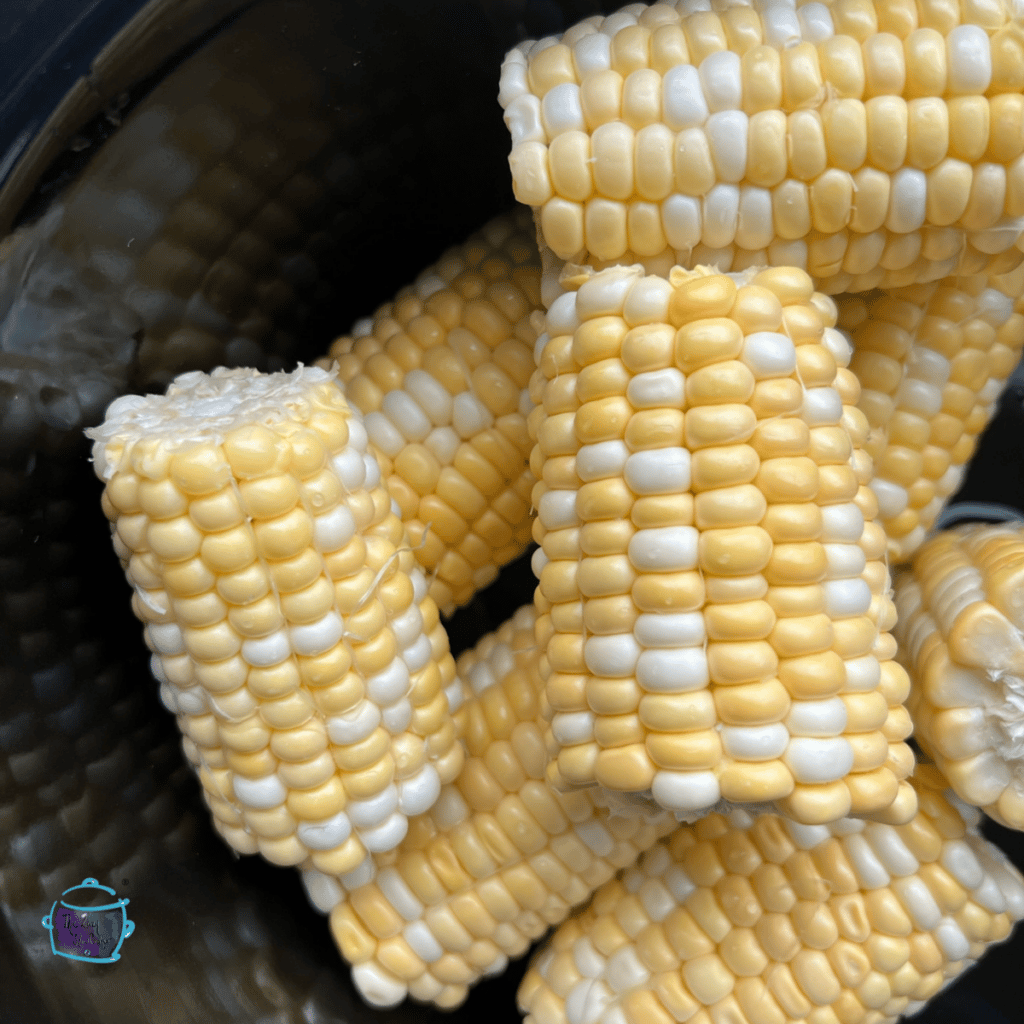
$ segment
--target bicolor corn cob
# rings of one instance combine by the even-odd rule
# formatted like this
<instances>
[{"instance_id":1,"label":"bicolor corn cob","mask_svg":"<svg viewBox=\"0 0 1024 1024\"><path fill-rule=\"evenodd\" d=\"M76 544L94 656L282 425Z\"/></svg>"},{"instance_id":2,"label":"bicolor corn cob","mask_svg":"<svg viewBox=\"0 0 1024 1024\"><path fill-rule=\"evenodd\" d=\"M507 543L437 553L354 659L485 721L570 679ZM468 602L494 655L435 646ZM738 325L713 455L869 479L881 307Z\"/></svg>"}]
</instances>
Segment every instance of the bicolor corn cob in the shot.
<instances>
[{"instance_id":1,"label":"bicolor corn cob","mask_svg":"<svg viewBox=\"0 0 1024 1024\"><path fill-rule=\"evenodd\" d=\"M559 38L522 43L505 57L500 96L513 144L510 161L517 198L535 208L545 261L544 296L548 306L559 293L558 274L564 261L601 266L642 262L647 272L666 276L673 265L712 264L725 271L763 265L803 267L826 294L900 288L944 280L941 292L958 291L956 330L928 318L917 331L901 311L897 333L868 322L853 340L877 356L865 370L863 406L873 429L880 517L891 537L890 557L909 559L958 480L1024 342L1024 326L998 288L1019 295L1019 242L1024 219L1024 30L1009 4L959 6L856 0L788 5L746 0L715 10L682 0L587 19ZM917 288L910 301L923 307L934 292ZM902 413L889 432L883 408ZM942 320L951 307L937 296L935 314ZM873 316L887 300L870 301Z\"/></svg>"},{"instance_id":2,"label":"bicolor corn cob","mask_svg":"<svg viewBox=\"0 0 1024 1024\"><path fill-rule=\"evenodd\" d=\"M263 377L247 370L183 375L164 397L124 397L110 407L106 423L92 432L96 473L106 482L103 506L113 525L114 545L135 591L133 606L145 629L165 704L179 715L187 755L198 773L220 834L240 853L258 852L279 865L310 861L325 871L353 871L369 854L394 848L406 833L408 816L426 811L463 762L444 693L455 671L439 616L367 446L366 434L329 374L319 368Z\"/></svg>"},{"instance_id":3,"label":"bicolor corn cob","mask_svg":"<svg viewBox=\"0 0 1024 1024\"><path fill-rule=\"evenodd\" d=\"M1024 880L1000 852L977 832L975 817L940 795L943 782L935 770L919 768L914 783L920 795L920 811L909 823L898 827L846 819L829 826L802 827L775 815L713 814L656 845L638 864L598 891L588 909L562 926L535 961L520 987L519 1002L529 1024L713 1024L783 1024L803 1020L817 1024L880 1024L916 1010L982 955L989 944L1006 939L1014 922L1024 917Z\"/></svg>"},{"instance_id":4,"label":"bicolor corn cob","mask_svg":"<svg viewBox=\"0 0 1024 1024\"><path fill-rule=\"evenodd\" d=\"M807 273L791 267L728 276L703 267L662 280L634 267L579 273L549 311L532 386L537 521L538 629L554 753L550 777L557 786L599 784L611 790L650 794L657 803L692 819L723 799L736 803L775 802L796 820L812 823L889 810L904 821L914 811L907 737L906 674L895 662L884 533L875 520L864 416L854 407L859 391L831 300L815 292Z\"/></svg>"},{"instance_id":5,"label":"bicolor corn cob","mask_svg":"<svg viewBox=\"0 0 1024 1024\"><path fill-rule=\"evenodd\" d=\"M839 300L839 326L850 332L854 349L850 365L862 387L859 405L870 426L866 449L875 461L871 487L879 502L879 520L886 530L890 559L903 563L917 551L947 501L959 488L968 462L1024 347L1024 318L1013 298L1024 289L1024 275L1017 271L1006 279L977 276L859 296L845 296Z\"/></svg>"},{"instance_id":6,"label":"bicolor corn cob","mask_svg":"<svg viewBox=\"0 0 1024 1024\"><path fill-rule=\"evenodd\" d=\"M339 880L314 871L303 875L311 899L330 916L332 932L343 956L353 965L353 978L364 998L373 1005L391 1005L409 996L450 1009L465 1000L468 987L484 976L497 973L595 890L676 826L673 816L663 812L648 817L611 815L597 790L563 796L547 785L539 653L534 642L534 610L527 606L458 661L458 677L468 693L454 720L468 756L458 780L444 788L433 810L411 821L409 834L394 853L376 857L376 877Z\"/></svg>"},{"instance_id":7,"label":"bicolor corn cob","mask_svg":"<svg viewBox=\"0 0 1024 1024\"><path fill-rule=\"evenodd\" d=\"M961 5L854 0L789 5L747 0L710 12L703 3L681 0L586 19L561 37L520 44L505 57L499 97L514 141L510 161L517 198L536 209L544 241L560 260L644 263L648 269L713 262L725 271L766 264L801 266L829 293L913 284L957 274L1004 273L1022 262L1016 245L1024 222L1024 33L1009 4Z\"/></svg>"},{"instance_id":8,"label":"bicolor corn cob","mask_svg":"<svg viewBox=\"0 0 1024 1024\"><path fill-rule=\"evenodd\" d=\"M949 781L957 795L1011 828L1024 829L1024 552L1024 527L971 525L936 534L920 548L910 568L896 578L896 597L899 619L896 629L901 660L913 681L908 703L914 722L916 739Z\"/></svg>"},{"instance_id":9,"label":"bicolor corn cob","mask_svg":"<svg viewBox=\"0 0 1024 1024\"><path fill-rule=\"evenodd\" d=\"M534 482L527 465L531 445L526 427L536 331L529 320L539 305L539 260L528 215L523 212L494 219L464 244L452 249L371 318L357 325L352 336L338 339L318 365L329 366L336 360L349 403L361 411L389 491L398 506L420 563L431 578L431 594L446 615L495 578L498 569L524 550L530 539L530 491Z\"/></svg>"}]
</instances>

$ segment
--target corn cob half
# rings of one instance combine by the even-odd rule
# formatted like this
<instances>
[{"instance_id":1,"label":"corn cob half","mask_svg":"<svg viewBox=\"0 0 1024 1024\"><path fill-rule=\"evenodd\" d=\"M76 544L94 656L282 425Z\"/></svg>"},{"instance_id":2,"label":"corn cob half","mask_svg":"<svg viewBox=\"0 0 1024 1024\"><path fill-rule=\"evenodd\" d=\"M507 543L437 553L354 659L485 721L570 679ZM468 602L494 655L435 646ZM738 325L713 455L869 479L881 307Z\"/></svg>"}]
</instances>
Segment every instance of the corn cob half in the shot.
<instances>
[{"instance_id":1,"label":"corn cob half","mask_svg":"<svg viewBox=\"0 0 1024 1024\"><path fill-rule=\"evenodd\" d=\"M909 823L897 827L846 819L830 826L802 827L775 815L714 814L658 843L637 865L600 889L588 910L564 924L537 957L519 989L519 1002L529 1024L713 1024L783 1024L803 1020L817 1024L880 1024L916 1010L982 955L988 945L1004 940L1024 913L1024 880L1000 852L977 832L977 815L941 795L942 779L934 769L919 769L914 781L921 809Z\"/></svg>"},{"instance_id":2,"label":"corn cob half","mask_svg":"<svg viewBox=\"0 0 1024 1024\"><path fill-rule=\"evenodd\" d=\"M461 767L462 747L455 741L445 691L455 671L439 616L368 448L365 431L326 370L308 368L266 377L247 370L183 374L163 397L126 396L110 406L106 423L93 431L95 472L106 482L103 507L112 524L114 544L132 586L164 701L179 717L187 756L198 772L219 833L239 852L260 853L279 865L311 861L324 870L353 871L369 854L394 848L406 833L408 816L426 810Z\"/></svg>"},{"instance_id":3,"label":"corn cob half","mask_svg":"<svg viewBox=\"0 0 1024 1024\"><path fill-rule=\"evenodd\" d=\"M634 267L581 273L549 311L533 382L537 524L538 636L551 719L552 783L648 794L660 805L692 818L723 800L739 803L775 802L806 824L887 810L905 818L913 813L913 793L903 780L911 770L905 674L895 661L885 544L871 490L856 378L845 368L850 349L835 329L835 306L796 267L727 275L704 268L674 271L668 282Z\"/></svg>"},{"instance_id":4,"label":"corn cob half","mask_svg":"<svg viewBox=\"0 0 1024 1024\"><path fill-rule=\"evenodd\" d=\"M1008 3L966 8L855 0L789 5L747 0L717 10L684 0L588 18L560 37L522 43L505 58L499 96L513 140L510 162L517 199L536 209L544 242L560 260L595 264L644 262L648 270L711 262L725 271L766 264L799 266L813 276L820 290L833 293L906 285L960 274L1008 272L1023 259L1016 246L1024 220L1024 95L1024 34Z\"/></svg>"},{"instance_id":5,"label":"corn cob half","mask_svg":"<svg viewBox=\"0 0 1024 1024\"><path fill-rule=\"evenodd\" d=\"M458 660L458 679L468 693L454 720L467 757L458 780L446 787L432 810L410 822L409 834L395 852L375 857L376 874L365 868L344 879L308 870L303 879L313 903L330 915L331 929L342 956L353 965L353 980L366 1001L382 1007L409 997L450 1009L465 1000L468 987L486 975L496 974L605 881L677 825L670 813L612 815L597 791L560 795L547 785L539 653L534 640L534 610L529 605Z\"/></svg>"},{"instance_id":6,"label":"corn cob half","mask_svg":"<svg viewBox=\"0 0 1024 1024\"><path fill-rule=\"evenodd\" d=\"M1024 829L1024 551L1024 528L1014 525L989 526L974 524L937 534L923 544L909 569L897 576L895 597L900 618L894 631L899 643L900 658L913 681L908 702L920 745L934 760L959 797L1011 828Z\"/></svg>"},{"instance_id":7,"label":"corn cob half","mask_svg":"<svg viewBox=\"0 0 1024 1024\"><path fill-rule=\"evenodd\" d=\"M534 481L528 467L530 443L526 424L536 331L530 321L539 304L539 260L529 216L524 211L493 220L463 245L455 247L369 319L357 324L351 337L339 338L318 365L329 366L336 361L349 403L361 411L389 491L399 507L419 561L431 580L431 595L446 616L495 578L499 568L524 551L530 539L530 493Z\"/></svg>"}]
</instances>

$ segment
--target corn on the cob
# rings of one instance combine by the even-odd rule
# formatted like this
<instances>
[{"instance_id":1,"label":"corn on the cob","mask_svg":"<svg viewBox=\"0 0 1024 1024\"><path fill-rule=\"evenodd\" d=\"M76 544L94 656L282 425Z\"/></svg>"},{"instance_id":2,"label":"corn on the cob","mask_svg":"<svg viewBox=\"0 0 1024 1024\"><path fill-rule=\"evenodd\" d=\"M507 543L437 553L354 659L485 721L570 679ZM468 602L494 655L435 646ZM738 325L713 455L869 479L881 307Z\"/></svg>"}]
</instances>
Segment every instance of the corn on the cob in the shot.
<instances>
[{"instance_id":1,"label":"corn on the cob","mask_svg":"<svg viewBox=\"0 0 1024 1024\"><path fill-rule=\"evenodd\" d=\"M462 765L444 690L455 672L444 630L368 447L365 431L327 371L309 368L263 378L251 370L186 374L162 397L124 397L110 407L106 423L93 431L95 471L106 483L102 505L113 526L114 545L128 576L166 706L179 715L187 755L198 772L220 834L240 853L259 852L277 864L311 861L324 871L353 871L370 853L393 849L406 833L407 817L425 811Z\"/></svg>"},{"instance_id":2,"label":"corn on the cob","mask_svg":"<svg viewBox=\"0 0 1024 1024\"><path fill-rule=\"evenodd\" d=\"M998 526L969 525L935 535L922 545L910 568L896 577L899 655L913 682L908 702L920 746L932 757L959 797L1009 827L1024 830L1024 581L1024 527L1009 524Z\"/></svg>"},{"instance_id":3,"label":"corn on the cob","mask_svg":"<svg viewBox=\"0 0 1024 1024\"><path fill-rule=\"evenodd\" d=\"M379 1006L395 1004L408 996L449 1009L464 1001L469 987L483 976L502 972L509 958L518 956L551 925L560 922L596 888L677 826L673 816L664 812L649 816L612 816L596 790L561 796L543 780L547 759L543 735L542 685L538 672L540 657L534 641L534 609L528 606L458 660L458 678L470 693L454 718L468 757L457 781L444 789L433 810L410 822L409 834L394 853L376 857L376 877L332 878L317 872L305 872L304 880L312 901L330 915L332 932L342 954L353 966L353 979L366 1001Z\"/></svg>"},{"instance_id":4,"label":"corn on the cob","mask_svg":"<svg viewBox=\"0 0 1024 1024\"><path fill-rule=\"evenodd\" d=\"M830 826L802 827L770 814L754 818L739 809L726 817L717 813L657 844L636 866L598 891L590 908L562 926L537 958L520 987L519 1002L529 1024L713 1024L781 1024L801 1020L822 1024L875 1024L913 1012L982 955L989 944L1006 939L1014 922L1024 917L1024 879L976 829L976 818L942 796L939 773L920 768L915 779L921 809L910 823L897 827L846 819Z\"/></svg>"},{"instance_id":5,"label":"corn on the cob","mask_svg":"<svg viewBox=\"0 0 1024 1024\"><path fill-rule=\"evenodd\" d=\"M713 11L687 0L588 18L562 36L519 44L504 59L499 97L514 141L510 161L517 198L536 209L544 241L559 259L577 262L643 262L649 271L674 264L714 263L726 271L764 264L801 266L829 294L919 283L957 274L1004 273L1022 262L1017 242L1024 224L1024 72L1024 36L1009 4L994 3L983 8L901 5L894 15L889 0L851 0L794 7L751 0Z\"/></svg>"},{"instance_id":6,"label":"corn on the cob","mask_svg":"<svg viewBox=\"0 0 1024 1024\"><path fill-rule=\"evenodd\" d=\"M884 543L863 446L867 432L845 340L834 328L835 308L796 267L729 276L704 268L674 271L668 282L634 267L580 273L548 313L532 388L536 525L540 647L555 752L550 778L557 786L599 784L612 790L649 793L659 805L691 817L724 800L741 803L774 803L807 824L887 810L904 819L914 812L907 737L906 675L895 662Z\"/></svg>"},{"instance_id":7,"label":"corn on the cob","mask_svg":"<svg viewBox=\"0 0 1024 1024\"><path fill-rule=\"evenodd\" d=\"M850 365L863 387L859 405L871 427L866 447L875 462L871 486L879 502L879 519L887 533L890 559L905 562L918 549L950 496L958 489L981 432L994 415L996 402L1020 357L1024 339L1024 318L1009 294L1020 295L1024 277L1015 272L1009 281L979 276L893 290L888 295L846 296L839 301L839 326L850 332L855 350Z\"/></svg>"},{"instance_id":8,"label":"corn on the cob","mask_svg":"<svg viewBox=\"0 0 1024 1024\"><path fill-rule=\"evenodd\" d=\"M329 366L336 360L348 402L361 411L388 489L399 508L418 559L431 580L431 595L446 616L496 577L498 569L522 552L530 541L530 492L534 481L527 465L531 444L526 427L536 331L530 321L539 304L539 260L528 213L495 218L466 243L451 250L370 319L357 324L351 337L339 338L318 365Z\"/></svg>"}]
</instances>

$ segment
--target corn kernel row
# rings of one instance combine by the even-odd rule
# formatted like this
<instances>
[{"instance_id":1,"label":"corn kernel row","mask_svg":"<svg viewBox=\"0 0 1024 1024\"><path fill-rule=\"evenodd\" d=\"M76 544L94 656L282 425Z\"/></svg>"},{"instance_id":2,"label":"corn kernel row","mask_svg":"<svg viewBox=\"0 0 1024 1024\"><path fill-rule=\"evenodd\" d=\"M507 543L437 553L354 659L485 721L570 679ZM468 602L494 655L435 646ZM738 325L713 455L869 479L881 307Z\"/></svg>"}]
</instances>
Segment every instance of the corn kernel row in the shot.
<instances>
[{"instance_id":1,"label":"corn kernel row","mask_svg":"<svg viewBox=\"0 0 1024 1024\"><path fill-rule=\"evenodd\" d=\"M353 979L362 996L374 1006L393 1005L408 996L449 1009L465 1000L468 988L483 976L497 973L602 884L677 826L671 814L647 816L612 816L596 791L564 795L553 791L544 780L546 765L542 686L538 672L540 656L534 642L534 609L528 606L459 660L458 674L468 698L454 717L467 757L457 781L445 788L431 811L411 821L408 835L396 851L375 858L376 872L360 871L341 879L306 870L303 879L313 903L329 914L332 932L343 957L353 965Z\"/></svg>"},{"instance_id":2,"label":"corn kernel row","mask_svg":"<svg viewBox=\"0 0 1024 1024\"><path fill-rule=\"evenodd\" d=\"M895 596L900 619L894 631L900 646L900 658L913 680L908 705L914 718L917 739L961 798L1011 828L1024 829L1024 732L1022 728L1021 695L1024 678L1024 529L1017 525L988 526L973 524L937 534L923 544L909 569L897 576Z\"/></svg>"},{"instance_id":3,"label":"corn kernel row","mask_svg":"<svg viewBox=\"0 0 1024 1024\"><path fill-rule=\"evenodd\" d=\"M922 807L910 823L898 827L846 819L830 826L802 827L774 815L714 814L660 842L634 867L600 889L588 909L562 926L536 958L519 990L519 1003L528 1024L712 1024L783 1024L804 1019L815 1024L872 1024L912 1013L981 956L989 945L1004 940L1024 912L1024 880L997 848L977 833L976 820L942 796L938 772L919 769L915 782Z\"/></svg>"},{"instance_id":4,"label":"corn kernel row","mask_svg":"<svg viewBox=\"0 0 1024 1024\"><path fill-rule=\"evenodd\" d=\"M1018 271L1006 281L981 276L895 290L886 295L848 296L839 301L839 325L851 333L854 351L850 366L863 386L859 406L869 422L870 432L866 447L875 464L871 486L879 502L879 517L889 539L889 556L895 562L907 561L919 548L946 501L959 487L979 436L993 416L998 399L1024 348L1024 319L1003 287L1016 296L1024 280Z\"/></svg>"},{"instance_id":5,"label":"corn kernel row","mask_svg":"<svg viewBox=\"0 0 1024 1024\"><path fill-rule=\"evenodd\" d=\"M318 365L329 366L335 361L349 403L361 411L389 493L397 504L421 566L431 578L431 595L446 615L495 578L499 568L522 552L530 540L529 496L533 481L527 463L531 444L525 427L536 334L530 319L540 302L538 257L529 214L522 212L493 220L463 245L453 248L370 319L357 325L352 337L339 338Z\"/></svg>"},{"instance_id":6,"label":"corn kernel row","mask_svg":"<svg viewBox=\"0 0 1024 1024\"><path fill-rule=\"evenodd\" d=\"M247 370L182 375L164 398L128 396L111 405L105 425L92 431L96 472L106 483L103 508L113 525L114 545L135 591L132 607L143 622L163 700L179 717L186 754L198 772L219 833L240 853L260 852L275 863L294 864L310 859L325 870L351 871L371 853L391 849L405 836L408 816L424 812L462 765L444 690L455 672L445 633L368 447L365 432L327 371L311 368L266 377Z\"/></svg>"},{"instance_id":7,"label":"corn kernel row","mask_svg":"<svg viewBox=\"0 0 1024 1024\"><path fill-rule=\"evenodd\" d=\"M535 209L544 243L562 260L595 263L713 263L725 271L766 264L800 266L829 294L919 283L958 273L1006 273L1023 259L1015 246L1024 225L1024 98L1014 61L1024 59L1024 35L1015 23L991 24L989 11L964 10L965 24L918 25L901 37L886 31L871 35L862 22L888 5L860 3L856 19L818 4L795 10L754 1L715 14L686 3L662 4L584 22L562 38L522 43L506 56L499 96L514 143L510 161L517 198Z\"/></svg>"},{"instance_id":8,"label":"corn kernel row","mask_svg":"<svg viewBox=\"0 0 1024 1024\"><path fill-rule=\"evenodd\" d=\"M673 271L668 282L633 267L580 273L549 311L532 384L535 488L538 592L538 641L551 715L552 781L558 786L600 785L611 790L649 794L657 804L692 818L723 800L739 803L775 803L801 822L833 821L851 812L913 814L910 752L903 742L911 727L902 705L908 682L893 657L885 546L863 446L867 433L845 339L835 329L835 307L800 269L780 268L733 277L703 268Z\"/></svg>"}]
</instances>

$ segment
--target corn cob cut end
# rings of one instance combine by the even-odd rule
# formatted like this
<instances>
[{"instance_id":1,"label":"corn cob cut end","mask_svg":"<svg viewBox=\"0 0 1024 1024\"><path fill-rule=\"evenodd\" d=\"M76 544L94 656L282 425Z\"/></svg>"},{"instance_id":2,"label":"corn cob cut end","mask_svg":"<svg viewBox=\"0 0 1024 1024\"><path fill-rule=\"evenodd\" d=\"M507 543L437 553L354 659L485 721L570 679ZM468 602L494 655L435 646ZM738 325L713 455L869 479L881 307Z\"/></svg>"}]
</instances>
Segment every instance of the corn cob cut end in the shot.
<instances>
[{"instance_id":1,"label":"corn cob cut end","mask_svg":"<svg viewBox=\"0 0 1024 1024\"><path fill-rule=\"evenodd\" d=\"M915 735L959 797L1009 828L1024 829L1024 527L1017 525L990 526L975 524L936 534L920 548L910 568L897 576L895 600L900 618L894 632L912 683L908 704L915 723Z\"/></svg>"}]
</instances>

